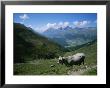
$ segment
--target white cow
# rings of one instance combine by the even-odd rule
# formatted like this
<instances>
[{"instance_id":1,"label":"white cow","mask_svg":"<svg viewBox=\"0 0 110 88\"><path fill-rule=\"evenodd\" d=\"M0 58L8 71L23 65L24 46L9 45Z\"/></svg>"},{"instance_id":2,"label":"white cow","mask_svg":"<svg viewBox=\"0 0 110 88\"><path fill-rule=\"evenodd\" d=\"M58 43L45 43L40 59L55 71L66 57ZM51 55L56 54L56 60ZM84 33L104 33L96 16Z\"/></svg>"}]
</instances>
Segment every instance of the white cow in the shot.
<instances>
[{"instance_id":1,"label":"white cow","mask_svg":"<svg viewBox=\"0 0 110 88\"><path fill-rule=\"evenodd\" d=\"M58 64L59 63L67 65L71 65L75 64L78 65L76 64L81 65L82 62L84 65L85 54L83 53L77 53L74 55L66 57L62 57L60 56L58 60Z\"/></svg>"}]
</instances>

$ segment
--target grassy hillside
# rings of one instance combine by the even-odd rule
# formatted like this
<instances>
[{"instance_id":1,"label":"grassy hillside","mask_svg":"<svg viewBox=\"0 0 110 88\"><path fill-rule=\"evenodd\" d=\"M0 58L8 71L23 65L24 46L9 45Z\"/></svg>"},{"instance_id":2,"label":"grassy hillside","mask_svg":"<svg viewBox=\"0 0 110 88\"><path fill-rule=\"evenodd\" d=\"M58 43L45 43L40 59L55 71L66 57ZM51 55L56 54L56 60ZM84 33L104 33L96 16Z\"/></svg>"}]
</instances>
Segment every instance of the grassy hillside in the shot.
<instances>
[{"instance_id":1,"label":"grassy hillside","mask_svg":"<svg viewBox=\"0 0 110 88\"><path fill-rule=\"evenodd\" d=\"M86 64L90 65L88 64L97 64L97 58L96 60L97 56L97 43L95 42L92 44L88 45L76 50L71 52L68 52L64 55L67 56L72 55L76 53L82 52L85 53L86 57L86 61L85 59L86 63Z\"/></svg>"},{"instance_id":2,"label":"grassy hillside","mask_svg":"<svg viewBox=\"0 0 110 88\"><path fill-rule=\"evenodd\" d=\"M85 53L86 57L85 61L85 65L79 65L81 66L75 65L71 66L73 67L68 67L64 65L58 64L57 61L59 59L55 58L57 59L48 59L44 60L44 59L29 61L28 63L14 64L14 74L17 75L96 75L97 73L97 43L95 42L89 45L84 46L81 48L74 51L68 52L67 52L63 55L66 56L72 55L76 53L82 52ZM52 67L50 66L53 65Z\"/></svg>"},{"instance_id":3,"label":"grassy hillside","mask_svg":"<svg viewBox=\"0 0 110 88\"><path fill-rule=\"evenodd\" d=\"M58 57L58 56L63 54L63 51L65 51L65 49L59 45L52 41L42 36L37 33L36 33L30 28L29 28L22 24L18 23L14 23L14 62L17 63L22 63L33 60L40 59L49 59L53 58Z\"/></svg>"}]
</instances>

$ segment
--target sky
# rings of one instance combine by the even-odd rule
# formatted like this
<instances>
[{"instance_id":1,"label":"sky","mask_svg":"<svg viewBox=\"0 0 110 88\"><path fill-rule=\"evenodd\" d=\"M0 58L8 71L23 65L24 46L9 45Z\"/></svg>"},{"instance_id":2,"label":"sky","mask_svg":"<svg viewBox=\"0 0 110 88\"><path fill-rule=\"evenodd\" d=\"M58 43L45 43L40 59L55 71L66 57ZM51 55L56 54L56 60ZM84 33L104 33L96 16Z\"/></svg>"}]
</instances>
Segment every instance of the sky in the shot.
<instances>
[{"instance_id":1,"label":"sky","mask_svg":"<svg viewBox=\"0 0 110 88\"><path fill-rule=\"evenodd\" d=\"M14 13L13 16L13 20L15 23L19 23L23 24L28 27L30 27L37 32L43 32L47 30L49 28L58 29L60 27L65 27L70 26L74 28L75 27L83 28L84 27L96 27L97 25L97 14L95 13Z\"/></svg>"}]
</instances>

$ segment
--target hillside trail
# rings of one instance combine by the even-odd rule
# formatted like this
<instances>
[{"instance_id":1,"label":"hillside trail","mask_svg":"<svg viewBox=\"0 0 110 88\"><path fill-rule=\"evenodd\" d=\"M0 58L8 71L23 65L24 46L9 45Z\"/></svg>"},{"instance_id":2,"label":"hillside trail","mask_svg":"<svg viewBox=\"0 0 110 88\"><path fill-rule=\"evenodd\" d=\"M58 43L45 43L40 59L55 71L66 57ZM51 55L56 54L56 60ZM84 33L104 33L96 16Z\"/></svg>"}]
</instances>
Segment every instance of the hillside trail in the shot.
<instances>
[{"instance_id":1,"label":"hillside trail","mask_svg":"<svg viewBox=\"0 0 110 88\"><path fill-rule=\"evenodd\" d=\"M69 70L67 74L70 75L81 75L85 72L92 69L97 67L98 66L94 65L90 67L85 66L85 68L81 69L81 68L75 71L73 67L73 70Z\"/></svg>"}]
</instances>

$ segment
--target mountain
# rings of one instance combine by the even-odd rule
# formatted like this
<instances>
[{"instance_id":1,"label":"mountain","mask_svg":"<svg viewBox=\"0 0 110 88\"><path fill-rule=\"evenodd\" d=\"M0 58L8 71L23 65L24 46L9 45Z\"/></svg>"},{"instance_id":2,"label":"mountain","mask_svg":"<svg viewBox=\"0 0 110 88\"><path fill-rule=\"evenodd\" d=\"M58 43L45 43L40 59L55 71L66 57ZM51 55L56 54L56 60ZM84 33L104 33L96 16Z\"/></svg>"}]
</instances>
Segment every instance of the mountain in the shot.
<instances>
[{"instance_id":1,"label":"mountain","mask_svg":"<svg viewBox=\"0 0 110 88\"><path fill-rule=\"evenodd\" d=\"M87 43L73 47L69 47L68 50L68 51L72 52L70 51L74 51L80 49L80 48L89 46L97 42L97 40L92 40L94 41L91 41Z\"/></svg>"},{"instance_id":2,"label":"mountain","mask_svg":"<svg viewBox=\"0 0 110 88\"><path fill-rule=\"evenodd\" d=\"M25 25L18 23L14 23L14 63L23 63L30 60L41 59L49 59L57 57L62 54L63 54L63 53L65 50L62 46L52 41L52 40L42 36L42 35L39 34L35 32L30 28L25 26Z\"/></svg>"},{"instance_id":3,"label":"mountain","mask_svg":"<svg viewBox=\"0 0 110 88\"><path fill-rule=\"evenodd\" d=\"M78 28L79 27L73 28L68 26L64 28L59 27L61 28L55 29L50 28L43 32L42 35L53 40L61 45L65 47L71 47L84 44L86 43L97 39L97 31L96 27L92 27Z\"/></svg>"},{"instance_id":4,"label":"mountain","mask_svg":"<svg viewBox=\"0 0 110 88\"><path fill-rule=\"evenodd\" d=\"M87 76L88 74L88 76L93 75L97 75L97 43L98 42L94 41L90 43L85 45L82 47L73 51L69 52L67 52L63 55L64 57L74 55L74 54L82 52L85 53L86 57L85 58L85 65L81 65L79 66L75 65L71 67L67 67L66 65L61 65L56 63L57 61L57 59L53 59L43 60L45 59L33 61L29 63L18 64L14 64L14 75L75 75L71 73L78 72L79 72L81 73L76 75L81 75L83 74ZM48 67L52 65L53 65L55 66L51 68ZM84 72L88 72L86 73ZM88 73L89 72L89 75Z\"/></svg>"}]
</instances>

